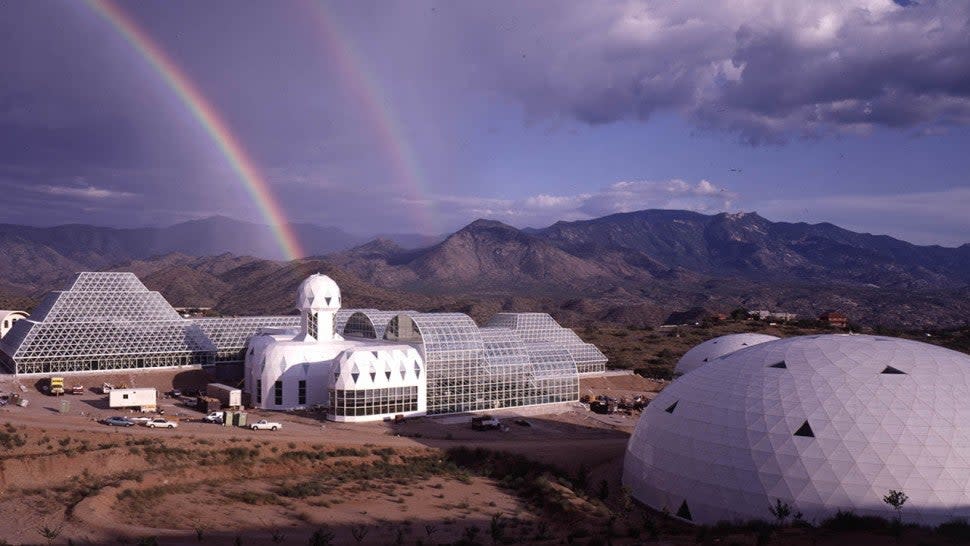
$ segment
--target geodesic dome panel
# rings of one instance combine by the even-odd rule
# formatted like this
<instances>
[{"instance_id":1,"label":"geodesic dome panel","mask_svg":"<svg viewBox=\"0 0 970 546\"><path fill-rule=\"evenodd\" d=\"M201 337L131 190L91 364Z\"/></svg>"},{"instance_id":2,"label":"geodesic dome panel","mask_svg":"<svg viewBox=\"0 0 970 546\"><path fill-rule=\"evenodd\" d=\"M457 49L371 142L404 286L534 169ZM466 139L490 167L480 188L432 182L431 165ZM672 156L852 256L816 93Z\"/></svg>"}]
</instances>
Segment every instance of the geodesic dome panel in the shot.
<instances>
[{"instance_id":1,"label":"geodesic dome panel","mask_svg":"<svg viewBox=\"0 0 970 546\"><path fill-rule=\"evenodd\" d=\"M910 496L901 513L904 520L936 525L954 518L970 516L970 370L970 356L919 342L876 336L824 335L779 339L739 350L724 357L717 365L700 367L669 385L646 408L628 444L622 480L634 497L650 506L704 524L725 520L771 519L768 507L780 498L813 522L832 516L839 510L891 518L896 514L882 499L891 490L900 490Z\"/></svg>"},{"instance_id":2,"label":"geodesic dome panel","mask_svg":"<svg viewBox=\"0 0 970 546\"><path fill-rule=\"evenodd\" d=\"M698 368L708 363L740 349L762 343L779 339L778 337L764 334L752 333L739 333L726 335L707 340L695 346L685 353L678 362L674 370L675 375L681 375Z\"/></svg>"},{"instance_id":3,"label":"geodesic dome panel","mask_svg":"<svg viewBox=\"0 0 970 546\"><path fill-rule=\"evenodd\" d=\"M297 292L296 308L300 310L319 309L338 310L341 306L341 295L339 287L333 279L324 274L312 274L299 285Z\"/></svg>"}]
</instances>

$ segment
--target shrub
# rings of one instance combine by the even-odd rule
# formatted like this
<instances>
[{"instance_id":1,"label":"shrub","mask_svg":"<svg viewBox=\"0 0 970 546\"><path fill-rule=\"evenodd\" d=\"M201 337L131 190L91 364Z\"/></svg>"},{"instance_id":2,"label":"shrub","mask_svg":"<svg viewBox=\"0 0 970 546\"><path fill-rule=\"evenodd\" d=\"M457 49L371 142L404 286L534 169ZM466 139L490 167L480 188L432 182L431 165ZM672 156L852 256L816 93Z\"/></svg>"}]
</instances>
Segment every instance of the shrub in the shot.
<instances>
[{"instance_id":1,"label":"shrub","mask_svg":"<svg viewBox=\"0 0 970 546\"><path fill-rule=\"evenodd\" d=\"M942 537L957 543L970 543L970 524L964 519L956 519L943 523L936 528L936 533Z\"/></svg>"},{"instance_id":2,"label":"shrub","mask_svg":"<svg viewBox=\"0 0 970 546\"><path fill-rule=\"evenodd\" d=\"M820 527L832 531L865 531L884 530L888 529L888 523L886 519L873 516L860 516L851 511L845 511L839 510L835 515L821 522Z\"/></svg>"}]
</instances>

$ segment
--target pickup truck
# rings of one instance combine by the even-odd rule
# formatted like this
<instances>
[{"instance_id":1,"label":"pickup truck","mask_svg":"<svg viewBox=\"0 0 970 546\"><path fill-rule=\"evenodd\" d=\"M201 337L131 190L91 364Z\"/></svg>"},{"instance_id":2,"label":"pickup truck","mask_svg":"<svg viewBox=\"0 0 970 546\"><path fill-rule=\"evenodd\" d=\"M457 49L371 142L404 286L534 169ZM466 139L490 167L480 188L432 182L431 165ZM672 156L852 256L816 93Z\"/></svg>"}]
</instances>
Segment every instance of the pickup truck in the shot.
<instances>
[{"instance_id":1,"label":"pickup truck","mask_svg":"<svg viewBox=\"0 0 970 546\"><path fill-rule=\"evenodd\" d=\"M265 420L261 420L251 424L250 428L255 431L256 430L270 430L275 431L282 427L281 423L273 422L269 422Z\"/></svg>"},{"instance_id":2,"label":"pickup truck","mask_svg":"<svg viewBox=\"0 0 970 546\"><path fill-rule=\"evenodd\" d=\"M170 421L164 418L158 417L148 420L144 425L150 428L176 428L178 425L178 423L174 421Z\"/></svg>"},{"instance_id":3,"label":"pickup truck","mask_svg":"<svg viewBox=\"0 0 970 546\"><path fill-rule=\"evenodd\" d=\"M203 421L208 423L223 424L225 420L225 412L219 411L215 411L217 412L212 412L207 415L203 417Z\"/></svg>"}]
</instances>

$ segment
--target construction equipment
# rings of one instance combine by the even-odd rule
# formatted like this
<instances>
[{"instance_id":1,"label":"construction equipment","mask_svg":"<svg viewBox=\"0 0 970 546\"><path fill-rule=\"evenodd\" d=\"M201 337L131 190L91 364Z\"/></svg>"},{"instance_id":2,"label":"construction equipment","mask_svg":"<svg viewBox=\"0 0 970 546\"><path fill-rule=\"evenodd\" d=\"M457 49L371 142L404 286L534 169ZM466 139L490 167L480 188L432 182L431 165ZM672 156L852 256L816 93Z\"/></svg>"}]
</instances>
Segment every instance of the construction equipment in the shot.
<instances>
[{"instance_id":1,"label":"construction equipment","mask_svg":"<svg viewBox=\"0 0 970 546\"><path fill-rule=\"evenodd\" d=\"M49 378L49 383L48 394L55 396L59 396L65 394L64 381L64 377L54 377Z\"/></svg>"},{"instance_id":2,"label":"construction equipment","mask_svg":"<svg viewBox=\"0 0 970 546\"><path fill-rule=\"evenodd\" d=\"M616 400L610 397L598 396L597 399L590 402L590 410L596 413L603 414L612 414L616 412L617 408L617 404Z\"/></svg>"}]
</instances>

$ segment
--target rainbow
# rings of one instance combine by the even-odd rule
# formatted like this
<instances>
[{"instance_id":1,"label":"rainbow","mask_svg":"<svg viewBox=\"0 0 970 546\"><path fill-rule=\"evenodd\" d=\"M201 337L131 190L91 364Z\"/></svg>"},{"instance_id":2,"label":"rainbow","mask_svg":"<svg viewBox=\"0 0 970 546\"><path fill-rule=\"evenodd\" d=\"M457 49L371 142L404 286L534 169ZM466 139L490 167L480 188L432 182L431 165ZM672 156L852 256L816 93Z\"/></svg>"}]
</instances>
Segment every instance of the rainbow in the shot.
<instances>
[{"instance_id":1,"label":"rainbow","mask_svg":"<svg viewBox=\"0 0 970 546\"><path fill-rule=\"evenodd\" d=\"M324 40L323 49L336 64L351 94L358 98L378 137L378 142L397 176L392 179L400 188L407 203L416 212L418 228L426 234L435 234L439 232L434 217L432 204L417 157L405 136L397 117L390 107L390 102L381 91L378 79L364 68L368 66L352 46L352 41L342 33L321 0L311 0L308 4L314 21L322 32L317 34Z\"/></svg>"},{"instance_id":2,"label":"rainbow","mask_svg":"<svg viewBox=\"0 0 970 546\"><path fill-rule=\"evenodd\" d=\"M149 64L202 127L235 172L277 239L285 257L290 260L302 258L305 254L292 227L286 220L285 213L255 163L218 112L187 76L136 22L110 0L87 0L88 5L108 22Z\"/></svg>"}]
</instances>

